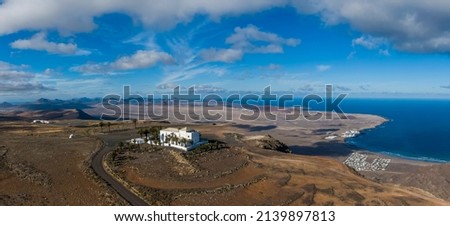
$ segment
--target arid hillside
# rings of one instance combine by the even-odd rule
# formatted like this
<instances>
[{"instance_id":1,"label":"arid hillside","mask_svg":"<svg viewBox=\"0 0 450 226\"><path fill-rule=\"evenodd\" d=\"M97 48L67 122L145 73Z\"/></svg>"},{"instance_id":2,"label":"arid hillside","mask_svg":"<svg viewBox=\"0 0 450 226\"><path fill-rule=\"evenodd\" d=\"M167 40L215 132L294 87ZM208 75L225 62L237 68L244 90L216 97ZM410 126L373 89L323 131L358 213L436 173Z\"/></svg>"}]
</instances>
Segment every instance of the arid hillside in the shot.
<instances>
[{"instance_id":1,"label":"arid hillside","mask_svg":"<svg viewBox=\"0 0 450 226\"><path fill-rule=\"evenodd\" d=\"M100 181L89 169L89 160L91 155L101 147L101 142L85 133L87 130L68 126L68 124L77 122L66 121L48 125L14 122L0 123L0 205L123 205L127 205L115 192ZM75 134L74 139L69 139L69 134Z\"/></svg>"},{"instance_id":2,"label":"arid hillside","mask_svg":"<svg viewBox=\"0 0 450 226\"><path fill-rule=\"evenodd\" d=\"M219 125L208 123L191 124L212 142L194 151L185 153L175 149L144 145L130 149L125 145L114 159L107 162L116 174L137 190L142 198L152 205L448 205L450 204L418 188L376 182L366 179L336 159L290 154L285 144L269 135L247 135L244 129L237 129L235 124L224 123ZM21 122L0 122L0 205L128 205L120 196L90 170L90 159L95 152L101 149L104 143L114 146L122 141L139 136L133 122L113 122L110 127L99 128L98 121L72 120L62 120L46 125ZM136 127L167 126L178 126L165 122L138 122ZM69 134L74 134L73 138L69 140Z\"/></svg>"},{"instance_id":3,"label":"arid hillside","mask_svg":"<svg viewBox=\"0 0 450 226\"><path fill-rule=\"evenodd\" d=\"M336 160L319 157L304 156L284 153L274 150L268 150L260 147L254 137L247 139L241 134L238 140L217 149L212 147L186 154L176 150L142 146L139 150L124 152L123 157L118 161L111 163L118 174L133 185L150 204L157 205L447 205L449 204L419 189L377 183L364 178L354 171ZM224 139L230 141L228 134ZM266 139L267 135L261 138Z\"/></svg>"}]
</instances>

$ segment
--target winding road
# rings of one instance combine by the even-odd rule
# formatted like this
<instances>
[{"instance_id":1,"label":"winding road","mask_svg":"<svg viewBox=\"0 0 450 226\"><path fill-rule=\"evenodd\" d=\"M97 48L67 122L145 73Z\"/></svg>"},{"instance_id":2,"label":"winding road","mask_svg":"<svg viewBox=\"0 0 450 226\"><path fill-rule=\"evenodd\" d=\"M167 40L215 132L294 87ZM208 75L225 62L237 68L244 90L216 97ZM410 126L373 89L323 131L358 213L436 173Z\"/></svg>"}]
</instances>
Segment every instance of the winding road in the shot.
<instances>
[{"instance_id":1,"label":"winding road","mask_svg":"<svg viewBox=\"0 0 450 226\"><path fill-rule=\"evenodd\" d=\"M112 187L115 191L133 206L147 206L150 205L139 197L129 190L121 183L108 173L103 166L103 161L106 155L113 150L114 147L108 142L104 141L104 145L102 149L95 153L92 159L91 165L95 173L101 178L108 183L108 185Z\"/></svg>"}]
</instances>

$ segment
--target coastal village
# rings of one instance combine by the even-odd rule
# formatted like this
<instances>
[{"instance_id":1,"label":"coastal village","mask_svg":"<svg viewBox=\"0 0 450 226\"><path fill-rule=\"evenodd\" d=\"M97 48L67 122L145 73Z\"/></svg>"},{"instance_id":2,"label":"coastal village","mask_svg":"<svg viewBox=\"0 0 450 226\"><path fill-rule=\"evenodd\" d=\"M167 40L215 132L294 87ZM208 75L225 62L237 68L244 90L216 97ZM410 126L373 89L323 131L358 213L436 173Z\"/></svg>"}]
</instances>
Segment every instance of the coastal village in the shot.
<instances>
[{"instance_id":1,"label":"coastal village","mask_svg":"<svg viewBox=\"0 0 450 226\"><path fill-rule=\"evenodd\" d=\"M353 129L354 130L350 130L346 131L343 133L341 135L342 138L352 138L360 134L361 133L357 130ZM333 140L339 137L336 135L330 135L326 137L323 139L328 140Z\"/></svg>"},{"instance_id":2,"label":"coastal village","mask_svg":"<svg viewBox=\"0 0 450 226\"><path fill-rule=\"evenodd\" d=\"M367 160L369 156L364 154L358 153L352 153L344 162L346 165L356 170L357 171L385 171L391 161L391 159L386 159L377 157L371 162L367 161Z\"/></svg>"},{"instance_id":3,"label":"coastal village","mask_svg":"<svg viewBox=\"0 0 450 226\"><path fill-rule=\"evenodd\" d=\"M343 163L357 171L385 171L392 159L388 159L376 157L372 162L366 160L370 157L367 155L355 152L350 155ZM340 137L345 138L343 139L350 138L354 138L360 134L359 130L353 129L352 130L348 130L342 133ZM324 139L330 141L337 139L340 136L328 134Z\"/></svg>"}]
</instances>

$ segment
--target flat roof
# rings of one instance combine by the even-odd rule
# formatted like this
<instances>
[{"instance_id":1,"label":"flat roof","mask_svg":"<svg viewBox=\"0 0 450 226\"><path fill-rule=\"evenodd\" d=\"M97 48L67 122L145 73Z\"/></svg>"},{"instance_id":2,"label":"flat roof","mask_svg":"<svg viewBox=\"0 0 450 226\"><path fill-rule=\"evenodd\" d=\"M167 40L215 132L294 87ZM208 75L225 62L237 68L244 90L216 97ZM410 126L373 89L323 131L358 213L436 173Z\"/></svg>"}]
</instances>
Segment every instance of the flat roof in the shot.
<instances>
[{"instance_id":1,"label":"flat roof","mask_svg":"<svg viewBox=\"0 0 450 226\"><path fill-rule=\"evenodd\" d=\"M187 128L189 127L178 128L170 127L171 128L166 128L161 130L161 131L170 132L177 132L182 131L191 132L195 132L195 130L191 129Z\"/></svg>"}]
</instances>

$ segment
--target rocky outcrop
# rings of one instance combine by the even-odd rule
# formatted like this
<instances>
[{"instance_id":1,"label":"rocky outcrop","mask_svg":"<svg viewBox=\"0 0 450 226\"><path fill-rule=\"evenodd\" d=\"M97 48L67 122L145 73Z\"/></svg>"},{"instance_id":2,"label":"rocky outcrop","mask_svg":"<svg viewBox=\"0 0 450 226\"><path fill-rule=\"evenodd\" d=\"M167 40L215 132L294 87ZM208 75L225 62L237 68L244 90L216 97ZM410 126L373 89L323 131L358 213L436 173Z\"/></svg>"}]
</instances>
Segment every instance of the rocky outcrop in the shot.
<instances>
[{"instance_id":1,"label":"rocky outcrop","mask_svg":"<svg viewBox=\"0 0 450 226\"><path fill-rule=\"evenodd\" d=\"M276 139L275 139L269 135L266 135L264 138L256 141L257 146L260 148L271 150L274 150L280 152L286 153L290 153L292 152L287 145Z\"/></svg>"}]
</instances>

